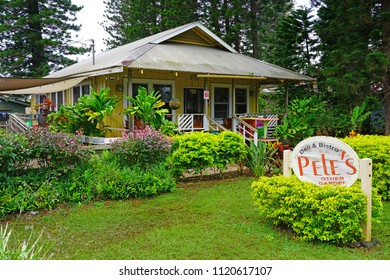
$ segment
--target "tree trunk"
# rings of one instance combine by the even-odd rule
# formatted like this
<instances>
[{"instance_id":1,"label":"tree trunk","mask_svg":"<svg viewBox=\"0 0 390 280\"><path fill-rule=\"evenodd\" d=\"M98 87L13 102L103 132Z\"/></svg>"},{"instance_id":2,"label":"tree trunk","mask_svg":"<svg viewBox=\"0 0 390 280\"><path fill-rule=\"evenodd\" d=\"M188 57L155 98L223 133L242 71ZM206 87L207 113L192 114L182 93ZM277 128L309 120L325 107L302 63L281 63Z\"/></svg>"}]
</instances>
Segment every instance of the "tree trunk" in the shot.
<instances>
[{"instance_id":1,"label":"tree trunk","mask_svg":"<svg viewBox=\"0 0 390 280\"><path fill-rule=\"evenodd\" d=\"M28 27L30 31L30 35L29 38L30 42L28 42L31 46L35 46L31 50L31 63L32 63L31 67L34 75L40 77L46 75L46 69L42 69L42 67L45 63L44 51L44 47L42 41L42 27L40 22L39 9L39 5L38 0L27 0L26 4L28 16Z\"/></svg>"},{"instance_id":2,"label":"tree trunk","mask_svg":"<svg viewBox=\"0 0 390 280\"><path fill-rule=\"evenodd\" d=\"M383 30L383 38L382 47L385 54L390 58L390 16L385 13L390 13L390 1L386 0L382 0L383 27L382 32ZM384 99L385 122L385 135L390 135L390 93L388 92L390 89L390 78L387 72L384 81L385 96Z\"/></svg>"},{"instance_id":3,"label":"tree trunk","mask_svg":"<svg viewBox=\"0 0 390 280\"><path fill-rule=\"evenodd\" d=\"M255 0L251 0L250 6L251 4L250 17L250 26L251 30L250 31L252 35L251 41L252 39L253 53L253 57L255 58L259 58L259 38L257 28L257 15L258 11L257 6L257 1Z\"/></svg>"}]
</instances>

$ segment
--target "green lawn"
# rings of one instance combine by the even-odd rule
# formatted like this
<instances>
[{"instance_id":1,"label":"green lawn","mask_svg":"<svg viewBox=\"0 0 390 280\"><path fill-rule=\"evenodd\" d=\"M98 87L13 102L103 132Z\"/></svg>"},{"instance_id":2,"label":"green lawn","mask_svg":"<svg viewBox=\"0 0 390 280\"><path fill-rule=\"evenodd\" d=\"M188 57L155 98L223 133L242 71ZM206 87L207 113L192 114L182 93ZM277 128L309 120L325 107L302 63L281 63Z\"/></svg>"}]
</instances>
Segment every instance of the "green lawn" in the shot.
<instances>
[{"instance_id":1,"label":"green lawn","mask_svg":"<svg viewBox=\"0 0 390 280\"><path fill-rule=\"evenodd\" d=\"M390 203L384 203L384 214L381 224L373 226L373 236L381 241L381 245L372 249L360 248L356 249L304 242L275 229L268 223L260 219L252 198L250 185L253 179L248 177L216 181L192 182L182 183L175 192L145 200L114 201L98 202L79 207L60 207L48 213L29 214L9 219L15 234L15 239L27 238L32 232L36 236L43 229L42 241L53 254L52 259L136 259L140 260L157 259L171 260L176 259L190 260L251 259L287 260L294 259L303 260L318 259L322 260L345 259L390 259Z\"/></svg>"}]
</instances>

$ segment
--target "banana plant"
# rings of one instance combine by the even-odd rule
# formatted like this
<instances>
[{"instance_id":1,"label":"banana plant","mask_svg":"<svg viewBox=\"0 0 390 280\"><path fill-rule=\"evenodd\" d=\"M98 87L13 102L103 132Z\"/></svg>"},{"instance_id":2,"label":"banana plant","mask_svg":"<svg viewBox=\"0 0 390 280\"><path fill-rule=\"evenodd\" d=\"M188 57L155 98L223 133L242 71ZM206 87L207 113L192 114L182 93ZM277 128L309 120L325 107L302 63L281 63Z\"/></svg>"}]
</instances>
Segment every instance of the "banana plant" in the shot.
<instances>
[{"instance_id":1,"label":"banana plant","mask_svg":"<svg viewBox=\"0 0 390 280\"><path fill-rule=\"evenodd\" d=\"M371 111L369 111L365 112L367 106L367 102L365 100L361 105L361 106L355 106L352 112L351 119L352 131L354 131L358 132L362 129L363 123L370 115L371 113Z\"/></svg>"}]
</instances>

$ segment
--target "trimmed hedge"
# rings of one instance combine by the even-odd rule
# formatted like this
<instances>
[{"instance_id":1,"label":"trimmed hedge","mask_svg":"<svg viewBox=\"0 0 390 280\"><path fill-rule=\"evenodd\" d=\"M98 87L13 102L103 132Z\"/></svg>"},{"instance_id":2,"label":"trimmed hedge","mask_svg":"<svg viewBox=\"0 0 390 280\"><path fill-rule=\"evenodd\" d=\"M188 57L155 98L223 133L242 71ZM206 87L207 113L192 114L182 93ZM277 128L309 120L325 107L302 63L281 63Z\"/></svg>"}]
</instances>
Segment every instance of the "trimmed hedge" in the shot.
<instances>
[{"instance_id":1,"label":"trimmed hedge","mask_svg":"<svg viewBox=\"0 0 390 280\"><path fill-rule=\"evenodd\" d=\"M213 168L215 167L221 170L227 169L227 163L238 163L244 160L246 153L245 144L241 135L237 133L229 131L224 131L218 134L213 134L205 132L196 132L174 136L174 143L172 147L172 153L169 159L173 172L178 176L182 176L184 172L201 173L208 168Z\"/></svg>"},{"instance_id":2,"label":"trimmed hedge","mask_svg":"<svg viewBox=\"0 0 390 280\"><path fill-rule=\"evenodd\" d=\"M253 194L255 203L260 209L261 216L272 221L274 225L280 225L290 227L302 240L315 240L342 244L359 241L363 238L362 233L361 223L366 220L366 197L360 188L360 183L356 183L350 187L326 185L320 187L312 183L302 182L294 176L290 178L282 176L277 176L273 177L261 177L259 180L252 183ZM379 195L373 194L373 220L377 221L381 213L382 205Z\"/></svg>"},{"instance_id":3,"label":"trimmed hedge","mask_svg":"<svg viewBox=\"0 0 390 280\"><path fill-rule=\"evenodd\" d=\"M390 136L364 135L360 135L355 137L348 137L341 140L351 146L356 152L361 159L366 158L372 159L373 165L373 186L381 196L383 200L390 200Z\"/></svg>"}]
</instances>

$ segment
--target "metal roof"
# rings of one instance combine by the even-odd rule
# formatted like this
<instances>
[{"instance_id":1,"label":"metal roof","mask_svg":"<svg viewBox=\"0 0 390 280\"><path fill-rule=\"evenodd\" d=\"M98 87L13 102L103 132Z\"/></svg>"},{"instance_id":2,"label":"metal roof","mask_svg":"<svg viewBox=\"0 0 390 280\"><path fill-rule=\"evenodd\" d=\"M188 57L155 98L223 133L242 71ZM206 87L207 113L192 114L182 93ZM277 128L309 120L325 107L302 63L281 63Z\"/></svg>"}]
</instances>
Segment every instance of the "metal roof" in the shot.
<instances>
[{"instance_id":1,"label":"metal roof","mask_svg":"<svg viewBox=\"0 0 390 280\"><path fill-rule=\"evenodd\" d=\"M239 54L208 47L193 45L187 45L172 43L164 43L155 46L131 63L128 67L134 68L186 72L223 75L257 77L262 78L284 80L297 80L304 81L315 80L311 78L266 62Z\"/></svg>"},{"instance_id":2,"label":"metal roof","mask_svg":"<svg viewBox=\"0 0 390 280\"><path fill-rule=\"evenodd\" d=\"M307 81L314 81L315 79L300 74L238 53L200 23L195 22L162 32L96 55L95 59L96 63L92 66L92 58L79 62L64 69L47 76L51 78L62 77L89 76L98 71L121 67L161 70L180 72L190 72L200 74L206 74L255 77L264 78L267 80L284 80Z\"/></svg>"}]
</instances>

